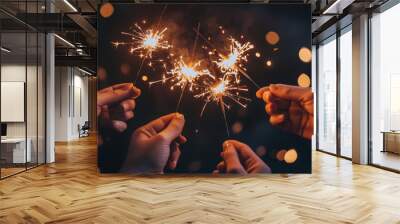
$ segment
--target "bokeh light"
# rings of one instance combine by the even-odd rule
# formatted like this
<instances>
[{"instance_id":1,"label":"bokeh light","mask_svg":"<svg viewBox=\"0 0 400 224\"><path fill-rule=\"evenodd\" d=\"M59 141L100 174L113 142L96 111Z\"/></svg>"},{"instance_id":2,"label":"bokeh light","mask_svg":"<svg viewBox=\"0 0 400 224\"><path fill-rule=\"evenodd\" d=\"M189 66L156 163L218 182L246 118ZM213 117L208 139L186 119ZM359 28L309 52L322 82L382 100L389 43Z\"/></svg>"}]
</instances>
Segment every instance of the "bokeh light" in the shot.
<instances>
[{"instance_id":1,"label":"bokeh light","mask_svg":"<svg viewBox=\"0 0 400 224\"><path fill-rule=\"evenodd\" d=\"M284 157L284 161L289 164L291 164L295 162L296 162L296 161L298 157L297 151L294 149L290 149L285 153Z\"/></svg>"},{"instance_id":2,"label":"bokeh light","mask_svg":"<svg viewBox=\"0 0 400 224\"><path fill-rule=\"evenodd\" d=\"M311 83L311 79L310 78L307 74L303 73L299 75L298 80L298 85L301 87L310 87Z\"/></svg>"},{"instance_id":3,"label":"bokeh light","mask_svg":"<svg viewBox=\"0 0 400 224\"><path fill-rule=\"evenodd\" d=\"M286 155L287 150L281 149L283 150L279 150L276 155L276 157L279 161L283 161L284 159L285 153Z\"/></svg>"},{"instance_id":4,"label":"bokeh light","mask_svg":"<svg viewBox=\"0 0 400 224\"><path fill-rule=\"evenodd\" d=\"M255 55L257 58L261 57L261 54L258 52L256 52Z\"/></svg>"},{"instance_id":5,"label":"bokeh light","mask_svg":"<svg viewBox=\"0 0 400 224\"><path fill-rule=\"evenodd\" d=\"M256 154L260 157L262 157L266 155L267 151L266 147L261 145L262 146L258 146L256 149Z\"/></svg>"},{"instance_id":6,"label":"bokeh light","mask_svg":"<svg viewBox=\"0 0 400 224\"><path fill-rule=\"evenodd\" d=\"M266 42L270 44L271 45L276 45L279 41L280 39L279 34L273 31L268 32L265 36L265 38Z\"/></svg>"},{"instance_id":7,"label":"bokeh light","mask_svg":"<svg viewBox=\"0 0 400 224\"><path fill-rule=\"evenodd\" d=\"M239 122L235 122L232 126L231 128L233 133L235 134L239 134L242 130L243 129L243 125L242 123L238 121Z\"/></svg>"},{"instance_id":8,"label":"bokeh light","mask_svg":"<svg viewBox=\"0 0 400 224\"><path fill-rule=\"evenodd\" d=\"M267 60L266 62L266 66L269 67L273 66L272 65L272 61L271 60Z\"/></svg>"},{"instance_id":9,"label":"bokeh light","mask_svg":"<svg viewBox=\"0 0 400 224\"><path fill-rule=\"evenodd\" d=\"M130 65L128 64L121 64L120 69L121 73L124 75L129 75L130 71Z\"/></svg>"},{"instance_id":10,"label":"bokeh light","mask_svg":"<svg viewBox=\"0 0 400 224\"><path fill-rule=\"evenodd\" d=\"M103 67L99 67L97 70L97 75L100 81L105 81L107 78L107 73L105 69Z\"/></svg>"},{"instance_id":11,"label":"bokeh light","mask_svg":"<svg viewBox=\"0 0 400 224\"><path fill-rule=\"evenodd\" d=\"M301 61L305 63L310 63L312 59L312 54L310 49L305 47L302 47L299 51L298 55Z\"/></svg>"},{"instance_id":12,"label":"bokeh light","mask_svg":"<svg viewBox=\"0 0 400 224\"><path fill-rule=\"evenodd\" d=\"M102 5L101 4L100 10L100 14L103 18L107 18L111 16L113 14L114 10L114 8L112 4L110 3L106 3Z\"/></svg>"},{"instance_id":13,"label":"bokeh light","mask_svg":"<svg viewBox=\"0 0 400 224\"><path fill-rule=\"evenodd\" d=\"M147 79L149 79L147 75L143 75L142 77L142 81L146 81L145 82L149 80Z\"/></svg>"}]
</instances>

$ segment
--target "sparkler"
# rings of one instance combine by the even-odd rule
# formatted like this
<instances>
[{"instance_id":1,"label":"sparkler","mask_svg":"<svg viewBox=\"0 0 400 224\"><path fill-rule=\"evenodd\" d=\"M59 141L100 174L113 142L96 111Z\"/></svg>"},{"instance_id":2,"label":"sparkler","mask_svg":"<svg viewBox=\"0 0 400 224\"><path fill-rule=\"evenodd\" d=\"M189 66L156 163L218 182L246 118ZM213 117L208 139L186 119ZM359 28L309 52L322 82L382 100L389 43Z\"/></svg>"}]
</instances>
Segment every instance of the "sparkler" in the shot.
<instances>
[{"instance_id":1,"label":"sparkler","mask_svg":"<svg viewBox=\"0 0 400 224\"><path fill-rule=\"evenodd\" d=\"M227 38L231 43L229 48L230 52L228 56L223 56L225 55L219 53L219 59L216 61L212 61L220 68L221 72L231 75L235 76L236 82L239 83L240 81L239 73L246 77L250 81L258 88L260 88L260 86L247 74L245 70L244 63L248 61L248 54L247 52L255 47L249 42L242 44L238 41L231 37ZM213 44L211 43L210 38L207 38L203 35L197 30L193 28L193 31L205 41L210 47L214 48L214 51L217 51ZM213 55L213 52L209 51L209 55ZM241 35L241 39L244 39L243 35Z\"/></svg>"},{"instance_id":2,"label":"sparkler","mask_svg":"<svg viewBox=\"0 0 400 224\"><path fill-rule=\"evenodd\" d=\"M234 102L244 108L248 107L247 106L247 102L252 101L248 98L243 96L242 94L248 92L248 88L244 86L239 85L236 81L231 78L231 76L226 74L222 79L214 83L207 86L203 92L194 96L196 98L205 98L204 102L205 102L200 115L201 117L203 114L205 109L209 103L214 102L218 104L221 108L223 115L228 136L229 138L229 132L228 123L226 117L226 109L230 109L230 106L225 99L226 98Z\"/></svg>"},{"instance_id":3,"label":"sparkler","mask_svg":"<svg viewBox=\"0 0 400 224\"><path fill-rule=\"evenodd\" d=\"M163 75L162 79L150 82L149 84L151 85L162 82L163 84L170 80L171 85L170 89L172 90L176 87L183 89L188 86L190 91L191 91L198 86L198 82L202 77L207 76L215 80L215 78L208 69L201 69L201 62L203 61L199 61L192 63L186 63L183 59L183 57L179 57L181 58L175 62L173 68L168 71L165 64L163 66L166 71Z\"/></svg>"},{"instance_id":4,"label":"sparkler","mask_svg":"<svg viewBox=\"0 0 400 224\"><path fill-rule=\"evenodd\" d=\"M132 27L131 32L121 32L122 35L130 36L131 40L127 42L121 42L117 41L112 43L115 47L119 47L120 45L124 45L129 47L129 52L132 54L137 52L139 57L142 58L142 61L136 75L135 83L138 77L146 59L149 58L151 59L154 51L163 49L165 50L172 47L167 40L166 41L164 35L168 28L165 28L158 30L149 29L145 30L136 23L135 23L133 29ZM147 64L151 67L152 63Z\"/></svg>"},{"instance_id":5,"label":"sparkler","mask_svg":"<svg viewBox=\"0 0 400 224\"><path fill-rule=\"evenodd\" d=\"M122 35L130 36L131 41L125 42L121 42L117 41L112 43L115 47L119 47L121 45L125 45L129 47L129 52L133 54L133 53L138 52L138 56L142 58L151 58L154 51L161 49L168 49L172 47L169 43L164 36L168 28L164 28L160 30L156 30L150 29L145 30L136 23L135 23L133 29L129 32L121 32Z\"/></svg>"},{"instance_id":6,"label":"sparkler","mask_svg":"<svg viewBox=\"0 0 400 224\"><path fill-rule=\"evenodd\" d=\"M160 82L165 83L169 80L172 84L170 88L172 91L176 87L181 88L181 94L177 106L177 112L184 94L187 87L192 92L194 88L198 87L198 83L202 77L206 76L215 79L208 69L201 69L201 62L203 61L199 61L192 63L186 63L181 55L179 60L174 63L174 67L170 70L165 72L162 79L150 82L149 84L152 85ZM166 65L164 65L164 69L166 69Z\"/></svg>"},{"instance_id":7,"label":"sparkler","mask_svg":"<svg viewBox=\"0 0 400 224\"><path fill-rule=\"evenodd\" d=\"M199 79L204 76L208 76L214 79L215 78L210 72L208 69L202 69L200 68L202 60L191 64L186 64L182 58L182 56L179 61L175 63L175 64L174 68L170 70L167 74L170 74L174 82L173 86L179 87L183 89L187 85L189 86L189 90L192 91L194 86L196 86Z\"/></svg>"},{"instance_id":8,"label":"sparkler","mask_svg":"<svg viewBox=\"0 0 400 224\"><path fill-rule=\"evenodd\" d=\"M234 75L236 79L237 82L239 82L238 71L239 73L239 68L243 68L243 62L247 62L248 60L248 56L247 52L255 47L249 42L242 44L238 41L231 37L229 37L228 40L230 42L229 51L229 55L226 57L220 53L218 61L214 61L223 73L230 74Z\"/></svg>"},{"instance_id":9,"label":"sparkler","mask_svg":"<svg viewBox=\"0 0 400 224\"><path fill-rule=\"evenodd\" d=\"M258 88L260 88L258 84L246 73L246 69L244 63L248 62L248 55L249 57L248 51L254 48L254 45L249 42L241 43L233 38L234 37L229 37L228 40L230 43L229 49L230 53L227 57L219 53L219 59L215 62L223 74L234 75L236 83L240 83L240 78L239 73L246 77L249 80Z\"/></svg>"}]
</instances>

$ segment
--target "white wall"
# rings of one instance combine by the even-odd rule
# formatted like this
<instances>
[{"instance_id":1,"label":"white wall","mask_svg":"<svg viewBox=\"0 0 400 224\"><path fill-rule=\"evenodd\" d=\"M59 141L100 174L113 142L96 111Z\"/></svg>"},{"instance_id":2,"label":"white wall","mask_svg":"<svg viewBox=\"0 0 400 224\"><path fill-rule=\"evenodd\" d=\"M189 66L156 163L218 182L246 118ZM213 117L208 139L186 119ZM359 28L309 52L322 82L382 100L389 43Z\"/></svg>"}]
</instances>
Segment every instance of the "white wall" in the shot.
<instances>
[{"instance_id":1,"label":"white wall","mask_svg":"<svg viewBox=\"0 0 400 224\"><path fill-rule=\"evenodd\" d=\"M56 80L55 87L56 85L55 98L55 141L70 141L79 137L78 129L78 125L83 125L85 121L88 121L88 78L82 75L85 75L75 68L69 67L56 67Z\"/></svg>"},{"instance_id":2,"label":"white wall","mask_svg":"<svg viewBox=\"0 0 400 224\"><path fill-rule=\"evenodd\" d=\"M26 107L22 108L22 110L26 110L27 120L23 122L7 122L7 138L25 138L25 134L30 141L29 141L32 152L32 161L36 163L36 157L39 158L39 164L44 162L44 126L45 124L43 112L44 108L44 99L43 78L42 67L38 67L30 65L26 66L23 64L13 63L15 64L3 64L1 67L1 82L22 82L26 83ZM1 108L1 110L8 110L11 108ZM40 153L38 157L36 153Z\"/></svg>"},{"instance_id":3,"label":"white wall","mask_svg":"<svg viewBox=\"0 0 400 224\"><path fill-rule=\"evenodd\" d=\"M30 127L34 128L31 130L36 130L36 119L37 121L36 107L37 103L36 86L37 79L32 77L36 77L36 66L29 66L25 67L25 65L13 64L6 64L1 66L1 81L8 82L16 81L19 82L26 82L25 78L26 74L26 68L28 73L27 99L27 107L29 108L27 112L28 128ZM8 123L7 132L9 137L25 137L25 122L12 122ZM41 69L39 66L39 74L41 74ZM7 108L0 108L3 110L7 110ZM40 108L42 105L39 105ZM28 132L29 135L29 129Z\"/></svg>"}]
</instances>

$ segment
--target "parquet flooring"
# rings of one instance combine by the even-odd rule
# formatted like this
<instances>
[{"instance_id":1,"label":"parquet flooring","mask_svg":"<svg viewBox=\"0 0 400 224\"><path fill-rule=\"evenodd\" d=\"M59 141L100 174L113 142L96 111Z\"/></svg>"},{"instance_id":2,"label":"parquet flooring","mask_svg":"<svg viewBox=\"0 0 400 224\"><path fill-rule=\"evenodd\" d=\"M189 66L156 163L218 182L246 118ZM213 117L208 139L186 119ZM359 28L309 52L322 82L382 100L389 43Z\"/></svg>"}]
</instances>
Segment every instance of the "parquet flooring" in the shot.
<instances>
[{"instance_id":1,"label":"parquet flooring","mask_svg":"<svg viewBox=\"0 0 400 224\"><path fill-rule=\"evenodd\" d=\"M0 223L292 223L400 223L400 175L368 166L352 165L350 161L336 158L316 151L313 155L313 175L292 175L284 176L278 175L239 177L181 176L145 177L117 175L98 175L96 165L96 149L95 138L91 137L67 144L57 144L56 163L43 166L4 180L0 181Z\"/></svg>"}]
</instances>

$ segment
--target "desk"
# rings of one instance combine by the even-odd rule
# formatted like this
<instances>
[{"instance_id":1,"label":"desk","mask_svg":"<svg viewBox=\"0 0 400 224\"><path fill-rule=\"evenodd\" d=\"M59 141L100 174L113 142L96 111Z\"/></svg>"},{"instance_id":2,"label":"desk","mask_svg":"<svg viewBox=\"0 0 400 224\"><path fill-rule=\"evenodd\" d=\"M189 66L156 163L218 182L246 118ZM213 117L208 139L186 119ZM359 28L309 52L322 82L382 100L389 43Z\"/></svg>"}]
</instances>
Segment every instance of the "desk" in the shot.
<instances>
[{"instance_id":1,"label":"desk","mask_svg":"<svg viewBox=\"0 0 400 224\"><path fill-rule=\"evenodd\" d=\"M400 132L398 131L385 131L381 132L383 135L383 148L382 152L390 152L398 154L400 154Z\"/></svg>"},{"instance_id":2,"label":"desk","mask_svg":"<svg viewBox=\"0 0 400 224\"><path fill-rule=\"evenodd\" d=\"M32 145L31 139L27 138L27 146L25 151L25 138L4 138L6 139L1 139L1 154L2 160L5 160L5 163L22 163L31 162L31 143Z\"/></svg>"}]
</instances>

